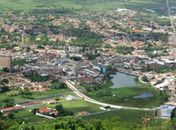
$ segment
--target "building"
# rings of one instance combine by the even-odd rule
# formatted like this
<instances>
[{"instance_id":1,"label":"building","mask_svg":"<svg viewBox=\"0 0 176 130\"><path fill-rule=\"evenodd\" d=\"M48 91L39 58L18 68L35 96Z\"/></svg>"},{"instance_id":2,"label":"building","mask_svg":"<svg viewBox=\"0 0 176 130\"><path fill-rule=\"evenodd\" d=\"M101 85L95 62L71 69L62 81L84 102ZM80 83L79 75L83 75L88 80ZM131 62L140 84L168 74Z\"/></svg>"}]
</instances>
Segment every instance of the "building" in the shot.
<instances>
[{"instance_id":1,"label":"building","mask_svg":"<svg viewBox=\"0 0 176 130\"><path fill-rule=\"evenodd\" d=\"M22 110L26 107L20 105L16 105L16 106L9 107L0 109L0 112L5 113L3 112L8 112L20 110Z\"/></svg>"},{"instance_id":2,"label":"building","mask_svg":"<svg viewBox=\"0 0 176 130\"><path fill-rule=\"evenodd\" d=\"M1 68L5 68L12 69L12 56L9 55L9 56L4 55L0 55L0 66Z\"/></svg>"},{"instance_id":3,"label":"building","mask_svg":"<svg viewBox=\"0 0 176 130\"><path fill-rule=\"evenodd\" d=\"M172 111L175 107L176 106L169 105L165 105L161 106L161 108L160 113L161 111L160 115L161 113L161 117L166 118L170 118L171 117L171 113Z\"/></svg>"},{"instance_id":4,"label":"building","mask_svg":"<svg viewBox=\"0 0 176 130\"><path fill-rule=\"evenodd\" d=\"M81 111L83 112L79 112L78 115L79 116L84 116L89 115L91 114L86 111Z\"/></svg>"},{"instance_id":5,"label":"building","mask_svg":"<svg viewBox=\"0 0 176 130\"><path fill-rule=\"evenodd\" d=\"M57 110L46 107L41 107L38 109L38 113L41 114L50 116L54 117L58 116L59 112Z\"/></svg>"}]
</instances>

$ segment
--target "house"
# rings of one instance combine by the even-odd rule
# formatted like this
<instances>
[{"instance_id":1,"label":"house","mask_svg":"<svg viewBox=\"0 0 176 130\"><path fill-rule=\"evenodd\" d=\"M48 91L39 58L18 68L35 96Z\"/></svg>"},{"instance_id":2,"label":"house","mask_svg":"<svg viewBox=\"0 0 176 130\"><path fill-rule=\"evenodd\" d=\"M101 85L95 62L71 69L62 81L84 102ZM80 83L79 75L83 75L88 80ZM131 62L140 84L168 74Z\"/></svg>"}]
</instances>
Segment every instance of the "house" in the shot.
<instances>
[{"instance_id":1,"label":"house","mask_svg":"<svg viewBox=\"0 0 176 130\"><path fill-rule=\"evenodd\" d=\"M60 66L66 63L69 63L70 61L71 60L66 57L62 57L62 58L57 59L54 61L54 65L56 65Z\"/></svg>"},{"instance_id":2,"label":"house","mask_svg":"<svg viewBox=\"0 0 176 130\"><path fill-rule=\"evenodd\" d=\"M147 68L154 69L158 68L159 67L164 65L164 62L158 61L148 61L147 63L146 61Z\"/></svg>"},{"instance_id":3,"label":"house","mask_svg":"<svg viewBox=\"0 0 176 130\"><path fill-rule=\"evenodd\" d=\"M90 84L88 85L94 84L94 79L91 77L88 76L80 78L80 83L83 84Z\"/></svg>"},{"instance_id":4,"label":"house","mask_svg":"<svg viewBox=\"0 0 176 130\"><path fill-rule=\"evenodd\" d=\"M91 114L86 111L81 111L83 112L79 112L78 115L81 116L85 116Z\"/></svg>"},{"instance_id":5,"label":"house","mask_svg":"<svg viewBox=\"0 0 176 130\"><path fill-rule=\"evenodd\" d=\"M134 50L132 53L133 56L143 57L147 57L146 56L145 50Z\"/></svg>"},{"instance_id":6,"label":"house","mask_svg":"<svg viewBox=\"0 0 176 130\"><path fill-rule=\"evenodd\" d=\"M106 67L105 67L101 65L95 65L94 64L93 69L97 70L102 73L105 74L107 71Z\"/></svg>"},{"instance_id":7,"label":"house","mask_svg":"<svg viewBox=\"0 0 176 130\"><path fill-rule=\"evenodd\" d=\"M6 55L4 54L5 55L0 55L0 67L5 68L3 67L10 69L12 69L12 56L7 56L7 53Z\"/></svg>"},{"instance_id":8,"label":"house","mask_svg":"<svg viewBox=\"0 0 176 130\"><path fill-rule=\"evenodd\" d=\"M49 100L45 100L41 103L46 104L57 104L59 102L57 100L53 99L47 99Z\"/></svg>"},{"instance_id":9,"label":"house","mask_svg":"<svg viewBox=\"0 0 176 130\"><path fill-rule=\"evenodd\" d=\"M38 113L41 114L50 116L55 117L59 115L59 112L57 110L46 107L41 107L38 109Z\"/></svg>"}]
</instances>

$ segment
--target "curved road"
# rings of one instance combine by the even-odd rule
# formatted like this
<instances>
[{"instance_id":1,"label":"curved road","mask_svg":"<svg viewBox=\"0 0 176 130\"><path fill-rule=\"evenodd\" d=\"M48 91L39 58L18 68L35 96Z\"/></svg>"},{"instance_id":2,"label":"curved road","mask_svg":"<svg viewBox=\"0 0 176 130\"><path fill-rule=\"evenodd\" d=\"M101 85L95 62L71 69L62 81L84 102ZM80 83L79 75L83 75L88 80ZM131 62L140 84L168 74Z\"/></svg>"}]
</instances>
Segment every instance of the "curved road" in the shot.
<instances>
[{"instance_id":1,"label":"curved road","mask_svg":"<svg viewBox=\"0 0 176 130\"><path fill-rule=\"evenodd\" d=\"M114 105L106 103L100 102L89 97L79 91L73 84L74 83L68 80L65 81L65 82L68 87L69 88L78 96L84 100L91 103L102 106L106 107L104 106L110 106L111 108L122 109L138 110L143 110L148 111L155 110L161 107L149 108L145 108L131 107L122 106L118 105Z\"/></svg>"}]
</instances>

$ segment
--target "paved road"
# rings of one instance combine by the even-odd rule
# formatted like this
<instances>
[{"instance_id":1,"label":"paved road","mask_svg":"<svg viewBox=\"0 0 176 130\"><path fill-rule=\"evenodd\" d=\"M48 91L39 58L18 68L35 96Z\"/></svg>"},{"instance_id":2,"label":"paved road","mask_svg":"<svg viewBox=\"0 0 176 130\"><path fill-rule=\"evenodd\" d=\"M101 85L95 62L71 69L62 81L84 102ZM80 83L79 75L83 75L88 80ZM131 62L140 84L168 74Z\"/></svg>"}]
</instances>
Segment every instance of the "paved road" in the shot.
<instances>
[{"instance_id":1,"label":"paved road","mask_svg":"<svg viewBox=\"0 0 176 130\"><path fill-rule=\"evenodd\" d=\"M131 107L122 106L118 105L114 105L110 104L97 101L87 96L78 90L74 85L74 83L68 80L64 82L67 84L68 88L69 88L78 96L82 99L86 101L97 105L104 106L110 106L111 108L122 109L138 110L143 110L148 111L155 110L161 107L149 108L145 108Z\"/></svg>"},{"instance_id":2,"label":"paved road","mask_svg":"<svg viewBox=\"0 0 176 130\"><path fill-rule=\"evenodd\" d=\"M176 32L173 19L171 15L171 11L169 3L169 0L166 0L166 4L167 8L168 16L171 22L171 26L173 30L174 36L174 41L176 45Z\"/></svg>"}]
</instances>

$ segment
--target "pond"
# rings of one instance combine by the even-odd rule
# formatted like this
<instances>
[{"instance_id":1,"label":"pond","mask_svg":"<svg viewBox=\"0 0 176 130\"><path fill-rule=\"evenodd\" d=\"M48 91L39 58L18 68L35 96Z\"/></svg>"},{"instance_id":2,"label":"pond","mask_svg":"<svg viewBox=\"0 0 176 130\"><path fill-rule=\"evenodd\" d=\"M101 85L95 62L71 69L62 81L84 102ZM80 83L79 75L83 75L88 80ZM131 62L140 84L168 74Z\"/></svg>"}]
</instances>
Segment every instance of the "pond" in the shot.
<instances>
[{"instance_id":1,"label":"pond","mask_svg":"<svg viewBox=\"0 0 176 130\"><path fill-rule=\"evenodd\" d=\"M149 92L145 92L141 94L132 98L136 99L144 99L149 98L155 96L151 93Z\"/></svg>"},{"instance_id":2,"label":"pond","mask_svg":"<svg viewBox=\"0 0 176 130\"><path fill-rule=\"evenodd\" d=\"M138 85L135 80L137 77L135 76L130 75L118 72L114 75L112 75L112 77L111 81L113 82L113 86L111 86L111 88L115 88L130 87L138 87Z\"/></svg>"}]
</instances>

